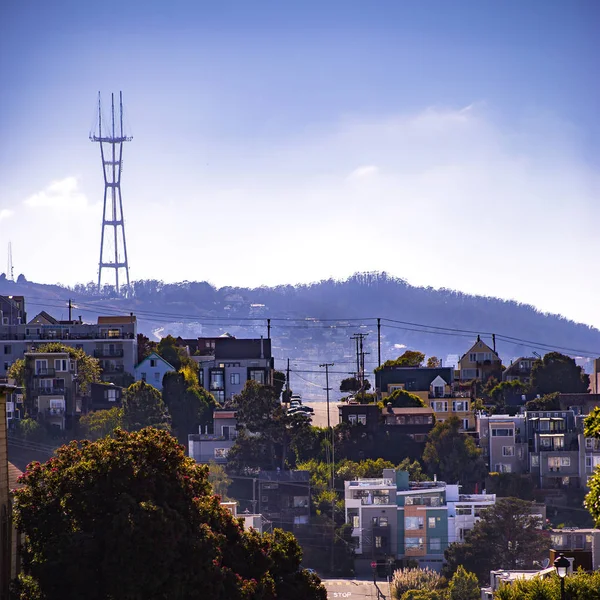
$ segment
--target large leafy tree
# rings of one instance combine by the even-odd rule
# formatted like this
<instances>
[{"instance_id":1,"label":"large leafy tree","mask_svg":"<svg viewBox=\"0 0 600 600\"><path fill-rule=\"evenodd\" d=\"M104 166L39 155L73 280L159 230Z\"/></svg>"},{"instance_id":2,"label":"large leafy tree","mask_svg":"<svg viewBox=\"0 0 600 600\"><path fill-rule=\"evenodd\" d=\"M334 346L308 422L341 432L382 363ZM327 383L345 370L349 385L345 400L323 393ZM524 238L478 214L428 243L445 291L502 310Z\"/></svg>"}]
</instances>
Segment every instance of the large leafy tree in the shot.
<instances>
[{"instance_id":1,"label":"large leafy tree","mask_svg":"<svg viewBox=\"0 0 600 600\"><path fill-rule=\"evenodd\" d=\"M168 372L163 379L163 400L171 416L173 429L180 443L187 447L188 435L199 431L199 426L212 421L212 412L217 405L213 396L198 384L194 377L186 376L186 372ZM192 369L184 369L189 373Z\"/></svg>"},{"instance_id":2,"label":"large leafy tree","mask_svg":"<svg viewBox=\"0 0 600 600\"><path fill-rule=\"evenodd\" d=\"M384 399L384 403L391 403L392 407L399 408L420 407L424 407L426 406L423 400L418 396L402 389L398 389Z\"/></svg>"},{"instance_id":3,"label":"large leafy tree","mask_svg":"<svg viewBox=\"0 0 600 600\"><path fill-rule=\"evenodd\" d=\"M596 527L600 527L600 467L596 467L595 471L588 483L589 491L585 499L585 506L589 511L595 522ZM600 407L596 407L585 419L584 424L584 435L589 438L593 438L600 439Z\"/></svg>"},{"instance_id":4,"label":"large leafy tree","mask_svg":"<svg viewBox=\"0 0 600 600\"><path fill-rule=\"evenodd\" d=\"M396 359L388 360L379 367L375 369L376 371L386 367L421 367L425 359L425 354L418 351L406 350L403 354Z\"/></svg>"},{"instance_id":5,"label":"large leafy tree","mask_svg":"<svg viewBox=\"0 0 600 600\"><path fill-rule=\"evenodd\" d=\"M123 409L120 407L114 407L108 410L93 411L81 417L79 424L83 434L90 440L96 440L104 437L113 435L116 429L123 426Z\"/></svg>"},{"instance_id":6,"label":"large leafy tree","mask_svg":"<svg viewBox=\"0 0 600 600\"><path fill-rule=\"evenodd\" d=\"M526 410L533 411L553 411L560 410L560 392L554 392L556 393L546 394L538 398L535 398L525 403Z\"/></svg>"},{"instance_id":7,"label":"large leafy tree","mask_svg":"<svg viewBox=\"0 0 600 600\"><path fill-rule=\"evenodd\" d=\"M24 486L15 493L15 518L18 529L24 533L23 572L18 588L21 600L36 598L43 600L157 600L161 599L234 600L325 600L326 592L316 577L300 569L302 553L292 534L277 530L271 535L259 535L256 531L244 532L239 522L220 505L207 480L207 468L186 457L180 445L166 432L149 428L133 433L118 430L114 438L105 438L97 442L74 442L57 450L56 456L45 464L31 463L21 482Z\"/></svg>"},{"instance_id":8,"label":"large leafy tree","mask_svg":"<svg viewBox=\"0 0 600 600\"><path fill-rule=\"evenodd\" d=\"M140 381L133 384L126 389L123 395L123 425L129 431L136 431L149 426L169 430L171 418L164 404L160 391L143 381Z\"/></svg>"},{"instance_id":9,"label":"large leafy tree","mask_svg":"<svg viewBox=\"0 0 600 600\"><path fill-rule=\"evenodd\" d=\"M189 357L185 348L177 345L177 341L172 335L167 335L161 339L156 348L157 353L164 359L172 365L176 371L180 370L182 366L193 364L193 360Z\"/></svg>"},{"instance_id":10,"label":"large leafy tree","mask_svg":"<svg viewBox=\"0 0 600 600\"><path fill-rule=\"evenodd\" d=\"M466 570L475 573L481 583L489 579L490 569L504 569L508 570L534 568L533 562L542 560L547 555L550 545L550 538L541 528L541 521L539 517L531 516L531 503L515 498L499 498L493 506L482 512L482 517L467 535L464 543L452 543L445 552L447 575L454 573L461 564Z\"/></svg>"},{"instance_id":11,"label":"large leafy tree","mask_svg":"<svg viewBox=\"0 0 600 600\"><path fill-rule=\"evenodd\" d=\"M445 421L437 423L429 433L428 438L423 455L423 459L430 475L435 475L449 483L455 483L460 481L463 485L473 484L482 481L488 471L481 455L481 450L477 448L472 438L460 432L461 424L457 417L452 417Z\"/></svg>"},{"instance_id":12,"label":"large leafy tree","mask_svg":"<svg viewBox=\"0 0 600 600\"><path fill-rule=\"evenodd\" d=\"M569 393L587 393L590 383L589 377L582 368L578 366L572 358L557 352L550 352L541 359L536 360L533 365L531 373L532 388L540 394L550 394L554 392Z\"/></svg>"},{"instance_id":13,"label":"large leafy tree","mask_svg":"<svg viewBox=\"0 0 600 600\"><path fill-rule=\"evenodd\" d=\"M141 333L138 333L137 336L137 362L139 363L146 358L153 352L157 351L158 342L151 341L148 337Z\"/></svg>"}]
</instances>

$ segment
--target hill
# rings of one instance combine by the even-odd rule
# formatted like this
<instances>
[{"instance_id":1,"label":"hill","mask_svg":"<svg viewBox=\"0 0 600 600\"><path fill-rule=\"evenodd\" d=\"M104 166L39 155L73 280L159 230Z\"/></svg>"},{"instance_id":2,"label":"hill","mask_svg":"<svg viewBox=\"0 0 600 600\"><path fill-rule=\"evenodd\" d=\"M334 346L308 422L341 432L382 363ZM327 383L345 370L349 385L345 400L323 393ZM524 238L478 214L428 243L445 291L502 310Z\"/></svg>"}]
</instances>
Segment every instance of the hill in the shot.
<instances>
[{"instance_id":1,"label":"hill","mask_svg":"<svg viewBox=\"0 0 600 600\"><path fill-rule=\"evenodd\" d=\"M355 346L350 337L357 332L367 333L367 371L377 365L377 318L381 319L381 349L382 361L399 355L406 346L443 359L466 352L478 334L491 345L492 333L496 334L496 346L506 365L518 356L557 350L584 359L600 355L600 331L590 326L574 322L558 315L542 313L532 306L499 299L465 294L452 290L417 287L383 273L356 274L344 281L326 280L307 285L290 285L254 288L223 287L218 289L206 282L185 282L169 284L154 280L134 281L128 296L118 296L109 290L102 294L96 292L93 284L71 288L28 282L21 278L19 284L0 278L0 295L18 294L26 296L29 317L44 309L59 318L67 319L67 302L70 297L76 307L73 314L91 320L99 314L120 314L134 312L138 317L141 331L152 337L169 333L186 337L219 335L226 331L237 336L267 336L267 319L271 318L271 331L277 368L284 369L287 357L292 360L293 387L312 397L321 397L324 384L318 365L322 362L335 362L333 386L355 368Z\"/></svg>"}]
</instances>

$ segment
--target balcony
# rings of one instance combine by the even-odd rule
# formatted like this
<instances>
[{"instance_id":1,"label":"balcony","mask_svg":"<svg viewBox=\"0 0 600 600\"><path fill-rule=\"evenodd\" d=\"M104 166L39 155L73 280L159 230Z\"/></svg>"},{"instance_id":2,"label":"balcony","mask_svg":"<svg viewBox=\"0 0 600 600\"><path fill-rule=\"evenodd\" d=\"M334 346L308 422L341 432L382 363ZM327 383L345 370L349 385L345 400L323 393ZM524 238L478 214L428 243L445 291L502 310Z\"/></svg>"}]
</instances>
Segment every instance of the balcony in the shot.
<instances>
[{"instance_id":1,"label":"balcony","mask_svg":"<svg viewBox=\"0 0 600 600\"><path fill-rule=\"evenodd\" d=\"M38 396L43 396L60 395L64 396L66 392L64 387L46 386L35 389Z\"/></svg>"},{"instance_id":2,"label":"balcony","mask_svg":"<svg viewBox=\"0 0 600 600\"><path fill-rule=\"evenodd\" d=\"M50 408L46 408L45 415L48 417L60 417L64 416L65 412L65 408L61 407L54 407Z\"/></svg>"},{"instance_id":3,"label":"balcony","mask_svg":"<svg viewBox=\"0 0 600 600\"><path fill-rule=\"evenodd\" d=\"M94 349L94 358L122 358L124 355L124 349L112 348L114 349Z\"/></svg>"},{"instance_id":4,"label":"balcony","mask_svg":"<svg viewBox=\"0 0 600 600\"><path fill-rule=\"evenodd\" d=\"M35 377L53 377L57 374L54 368L46 367L39 367L41 368L36 368L34 374Z\"/></svg>"},{"instance_id":5,"label":"balcony","mask_svg":"<svg viewBox=\"0 0 600 600\"><path fill-rule=\"evenodd\" d=\"M108 365L103 368L102 371L103 374L120 374L124 372L124 365L120 364L116 364L118 365Z\"/></svg>"},{"instance_id":6,"label":"balcony","mask_svg":"<svg viewBox=\"0 0 600 600\"><path fill-rule=\"evenodd\" d=\"M236 431L227 435L219 434L197 434L193 437L195 441L222 441L235 440L238 436L238 432Z\"/></svg>"}]
</instances>

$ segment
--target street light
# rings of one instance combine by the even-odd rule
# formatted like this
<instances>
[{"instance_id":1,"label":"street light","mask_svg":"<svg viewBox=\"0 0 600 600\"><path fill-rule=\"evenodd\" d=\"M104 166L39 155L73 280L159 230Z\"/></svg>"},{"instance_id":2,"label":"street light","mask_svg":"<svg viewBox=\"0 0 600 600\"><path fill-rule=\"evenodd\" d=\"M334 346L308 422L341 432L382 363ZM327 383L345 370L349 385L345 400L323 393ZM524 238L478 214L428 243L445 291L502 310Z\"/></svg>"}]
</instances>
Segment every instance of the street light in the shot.
<instances>
[{"instance_id":1,"label":"street light","mask_svg":"<svg viewBox=\"0 0 600 600\"><path fill-rule=\"evenodd\" d=\"M555 560L553 564L555 568L560 579L561 587L561 600L565 600L565 578L567 574L567 570L570 565L570 561L561 553Z\"/></svg>"}]
</instances>

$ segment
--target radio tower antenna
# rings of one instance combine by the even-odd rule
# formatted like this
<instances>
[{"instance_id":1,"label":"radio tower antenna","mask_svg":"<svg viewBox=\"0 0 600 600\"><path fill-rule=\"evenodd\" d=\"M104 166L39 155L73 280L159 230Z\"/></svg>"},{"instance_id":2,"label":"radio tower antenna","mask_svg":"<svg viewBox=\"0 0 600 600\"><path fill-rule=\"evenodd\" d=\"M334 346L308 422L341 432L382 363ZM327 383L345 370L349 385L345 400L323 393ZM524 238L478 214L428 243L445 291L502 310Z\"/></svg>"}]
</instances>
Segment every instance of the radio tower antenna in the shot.
<instances>
[{"instance_id":1,"label":"radio tower antenna","mask_svg":"<svg viewBox=\"0 0 600 600\"><path fill-rule=\"evenodd\" d=\"M8 250L7 273L7 277L12 281L14 281L14 271L12 253L12 243L10 240L8 243Z\"/></svg>"},{"instance_id":2,"label":"radio tower antenna","mask_svg":"<svg viewBox=\"0 0 600 600\"><path fill-rule=\"evenodd\" d=\"M118 133L115 128L115 103L114 94L111 94L111 120L108 133L103 133L101 94L98 92L98 136L94 132L90 134L90 141L99 143L103 168L104 188L103 212L98 275L98 291L101 290L103 269L113 269L115 274L114 281L117 294L119 290L119 270L124 269L128 289L130 284L122 201L121 186L123 143L134 139L124 134L123 123L123 109L122 92L119 92L119 112L118 116L119 126Z\"/></svg>"}]
</instances>

